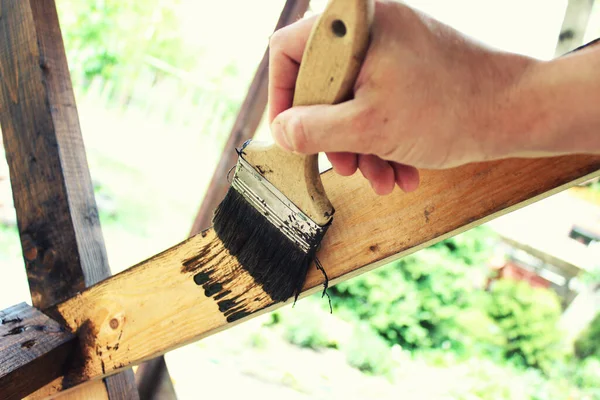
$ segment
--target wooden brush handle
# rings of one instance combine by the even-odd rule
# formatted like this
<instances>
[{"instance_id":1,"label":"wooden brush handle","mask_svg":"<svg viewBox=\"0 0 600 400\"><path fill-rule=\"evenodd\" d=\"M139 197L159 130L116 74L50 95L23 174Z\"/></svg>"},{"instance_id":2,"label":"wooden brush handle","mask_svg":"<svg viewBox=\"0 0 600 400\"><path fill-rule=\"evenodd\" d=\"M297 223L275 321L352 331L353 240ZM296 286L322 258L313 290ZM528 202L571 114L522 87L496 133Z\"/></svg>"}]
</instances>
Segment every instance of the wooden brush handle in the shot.
<instances>
[{"instance_id":1,"label":"wooden brush handle","mask_svg":"<svg viewBox=\"0 0 600 400\"><path fill-rule=\"evenodd\" d=\"M300 67L296 83L293 105L335 104L351 98L354 84L367 51L374 8L373 0L330 0L325 10L318 18L309 37ZM286 152L277 146L251 142L244 150L243 157L248 161L289 199L314 221L320 225L325 225L331 220L334 210L324 191L318 168L318 155L305 156Z\"/></svg>"}]
</instances>

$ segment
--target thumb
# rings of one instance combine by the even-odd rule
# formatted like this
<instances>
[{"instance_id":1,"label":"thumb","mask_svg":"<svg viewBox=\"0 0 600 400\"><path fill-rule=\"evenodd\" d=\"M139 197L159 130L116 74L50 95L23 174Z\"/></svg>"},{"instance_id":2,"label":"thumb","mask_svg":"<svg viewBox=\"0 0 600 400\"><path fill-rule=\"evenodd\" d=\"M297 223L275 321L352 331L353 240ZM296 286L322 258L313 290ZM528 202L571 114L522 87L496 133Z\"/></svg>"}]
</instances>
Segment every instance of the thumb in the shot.
<instances>
[{"instance_id":1,"label":"thumb","mask_svg":"<svg viewBox=\"0 0 600 400\"><path fill-rule=\"evenodd\" d=\"M333 152L374 153L372 146L375 142L371 134L372 125L367 107L361 106L355 99L335 105L318 105L293 107L279 114L273 121L271 125L272 136L278 145L287 150L303 154L315 154L319 152Z\"/></svg>"}]
</instances>

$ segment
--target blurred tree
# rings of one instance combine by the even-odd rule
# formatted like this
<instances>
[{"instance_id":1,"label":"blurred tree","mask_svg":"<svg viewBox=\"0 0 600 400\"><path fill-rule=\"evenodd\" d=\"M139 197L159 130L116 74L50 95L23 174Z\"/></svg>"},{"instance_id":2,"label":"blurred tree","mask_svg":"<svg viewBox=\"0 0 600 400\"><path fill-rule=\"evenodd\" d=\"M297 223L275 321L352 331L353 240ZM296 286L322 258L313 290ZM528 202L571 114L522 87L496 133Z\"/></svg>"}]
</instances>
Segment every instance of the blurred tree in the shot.
<instances>
[{"instance_id":1,"label":"blurred tree","mask_svg":"<svg viewBox=\"0 0 600 400\"><path fill-rule=\"evenodd\" d=\"M131 81L143 63L144 57L152 56L183 69L190 68L196 60L189 52L184 51L180 33L177 13L179 0L147 0L143 2L135 1L131 2L115 0L99 0L91 1L65 0L58 3L61 24L73 80L76 86L86 88L94 77L99 76L119 84Z\"/></svg>"}]
</instances>

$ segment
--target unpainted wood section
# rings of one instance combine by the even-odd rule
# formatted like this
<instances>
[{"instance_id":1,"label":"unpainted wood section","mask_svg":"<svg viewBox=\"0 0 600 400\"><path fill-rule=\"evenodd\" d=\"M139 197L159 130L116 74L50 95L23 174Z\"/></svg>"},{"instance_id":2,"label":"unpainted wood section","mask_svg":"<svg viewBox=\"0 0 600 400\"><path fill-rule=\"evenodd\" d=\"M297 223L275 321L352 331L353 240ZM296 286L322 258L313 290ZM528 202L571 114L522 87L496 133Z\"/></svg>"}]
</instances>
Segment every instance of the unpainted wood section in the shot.
<instances>
[{"instance_id":1,"label":"unpainted wood section","mask_svg":"<svg viewBox=\"0 0 600 400\"><path fill-rule=\"evenodd\" d=\"M24 302L0 312L0 399L7 400L20 399L61 375L62 368L75 344L75 336L44 314Z\"/></svg>"},{"instance_id":2,"label":"unpainted wood section","mask_svg":"<svg viewBox=\"0 0 600 400\"><path fill-rule=\"evenodd\" d=\"M293 106L322 104L336 104L351 97L354 84L367 51L373 16L373 0L331 0L324 11L320 14L311 31L302 59L295 87ZM248 161L271 183L277 188L293 203L317 224L324 226L331 220L334 210L324 190L319 173L317 155L306 155L294 154L283 150L277 145L266 145L259 143L251 143L243 151L243 157Z\"/></svg>"},{"instance_id":3,"label":"unpainted wood section","mask_svg":"<svg viewBox=\"0 0 600 400\"><path fill-rule=\"evenodd\" d=\"M10 173L19 230L33 304L43 310L108 277L110 274L89 172L63 43L54 0L0 0L0 119ZM131 383L115 382L112 387L117 389L111 399L136 399L137 391L123 391L134 386L131 375L110 378L116 380L130 379Z\"/></svg>"},{"instance_id":4,"label":"unpainted wood section","mask_svg":"<svg viewBox=\"0 0 600 400\"><path fill-rule=\"evenodd\" d=\"M87 340L82 346L83 363L70 369L67 379L71 384L108 375L128 366L228 328L255 315L280 307L283 303L274 304L243 268L227 252L211 230L207 230L91 288L56 307L52 315L74 330L85 331ZM517 209L600 174L600 156L571 156L541 159L517 159L468 165L443 171L422 171L422 183L419 190L408 195L398 190L389 196L379 197L373 193L367 181L358 173L348 178L339 177L330 171L323 175L324 184L338 212L318 255L333 283L345 280L437 242L513 210ZM311 269L306 280L303 296L322 289L323 277L317 269Z\"/></svg>"},{"instance_id":5,"label":"unpainted wood section","mask_svg":"<svg viewBox=\"0 0 600 400\"><path fill-rule=\"evenodd\" d=\"M263 116L268 100L268 77L269 49L267 48L259 65L243 102L224 148L223 152L191 229L191 235L197 234L211 225L213 213L226 194L229 187L227 176L228 171L236 164L237 154L234 150L248 140L253 138ZM307 10L310 0L286 0L285 4L275 27L275 31L292 23L303 16Z\"/></svg>"},{"instance_id":6,"label":"unpainted wood section","mask_svg":"<svg viewBox=\"0 0 600 400\"><path fill-rule=\"evenodd\" d=\"M103 380L95 380L84 383L67 390L62 390L62 376L54 381L26 397L24 400L106 400L109 396L107 389Z\"/></svg>"}]
</instances>

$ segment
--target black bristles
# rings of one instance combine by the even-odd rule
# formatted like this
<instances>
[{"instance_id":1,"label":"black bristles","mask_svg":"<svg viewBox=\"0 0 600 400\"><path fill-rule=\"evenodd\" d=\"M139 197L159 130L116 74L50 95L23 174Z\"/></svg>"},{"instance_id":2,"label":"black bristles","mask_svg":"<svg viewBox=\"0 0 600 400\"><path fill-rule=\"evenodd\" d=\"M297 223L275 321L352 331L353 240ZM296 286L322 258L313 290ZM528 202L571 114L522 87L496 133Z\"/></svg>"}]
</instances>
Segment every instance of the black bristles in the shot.
<instances>
[{"instance_id":1,"label":"black bristles","mask_svg":"<svg viewBox=\"0 0 600 400\"><path fill-rule=\"evenodd\" d=\"M291 297L297 298L304 284L308 269L314 260L317 249L326 231L327 226L309 241L310 249L307 254L301 250L264 216L249 203L245 199L237 190L230 188L224 199L215 211L213 222L215 232L226 248L262 287L265 291L276 302L285 301Z\"/></svg>"}]
</instances>

